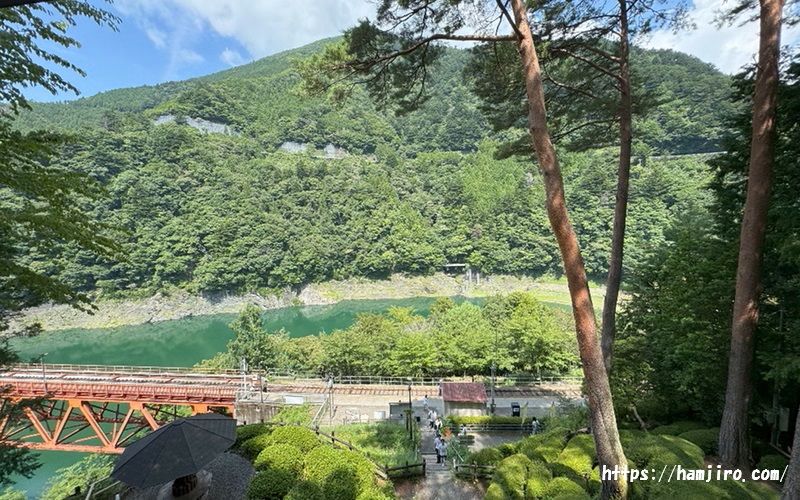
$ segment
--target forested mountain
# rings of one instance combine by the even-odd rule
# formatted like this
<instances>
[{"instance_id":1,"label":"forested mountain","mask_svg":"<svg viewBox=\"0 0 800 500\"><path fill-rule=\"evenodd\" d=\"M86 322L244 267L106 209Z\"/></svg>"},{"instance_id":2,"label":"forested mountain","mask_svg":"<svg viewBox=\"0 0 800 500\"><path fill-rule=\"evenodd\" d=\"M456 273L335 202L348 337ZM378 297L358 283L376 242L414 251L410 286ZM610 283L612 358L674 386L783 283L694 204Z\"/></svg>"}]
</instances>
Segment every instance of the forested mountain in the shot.
<instances>
[{"instance_id":1,"label":"forested mountain","mask_svg":"<svg viewBox=\"0 0 800 500\"><path fill-rule=\"evenodd\" d=\"M45 128L79 132L79 142L64 148L57 162L66 169L87 173L106 187L108 197L88 208L125 243L126 262L106 262L76 248L31 248L27 253L30 265L60 276L80 290L110 293L150 293L167 286L179 286L195 292L258 290L351 276L382 277L394 272L425 273L437 270L446 262L467 262L490 273L559 274L560 262L545 214L541 181L530 158L495 159L495 152L506 135L493 133L462 73L469 53L451 48L430 78L432 97L419 111L402 116L377 108L359 88L344 105L298 96L290 60L320 50L325 40L205 77L155 86L117 90L67 103L37 104L16 122L21 129ZM641 84L654 92L662 104L639 120L638 150L651 153L697 153L717 150L727 111L729 79L691 57L670 51L638 51ZM632 268L663 241L663 230L677 215L707 203L704 185L708 176L702 157L662 158L643 156L633 170L626 266ZM565 152L563 162L569 201L590 274L602 278L607 265L615 187L615 157L612 151ZM203 127L224 133L205 133Z\"/></svg>"}]
</instances>

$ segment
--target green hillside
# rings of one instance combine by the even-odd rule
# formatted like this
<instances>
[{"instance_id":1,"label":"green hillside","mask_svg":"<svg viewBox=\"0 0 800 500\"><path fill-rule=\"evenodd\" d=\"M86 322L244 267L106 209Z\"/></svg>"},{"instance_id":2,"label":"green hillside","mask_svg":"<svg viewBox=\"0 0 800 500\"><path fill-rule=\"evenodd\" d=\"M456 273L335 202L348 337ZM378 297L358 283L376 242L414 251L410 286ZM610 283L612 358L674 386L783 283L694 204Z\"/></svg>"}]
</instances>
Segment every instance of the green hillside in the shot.
<instances>
[{"instance_id":1,"label":"green hillside","mask_svg":"<svg viewBox=\"0 0 800 500\"><path fill-rule=\"evenodd\" d=\"M80 290L112 294L145 294L176 285L194 292L260 290L353 276L382 277L394 272L429 273L449 262L467 262L489 273L559 275L560 261L544 210L543 191L535 165L527 158L495 159L503 135L492 132L462 74L470 53L450 48L430 79L432 97L421 110L402 116L380 109L358 88L348 102L338 106L319 98L304 98L293 92L298 80L290 60L318 51L326 40L201 78L146 87L111 91L67 103L37 104L17 122L21 129L42 127L65 131L81 130L79 143L64 148L57 161L63 168L87 173L106 187L107 198L88 207L104 224L121 229L115 236L125 242L126 262L107 262L69 245L28 249L26 263L61 277ZM640 144L654 153L688 153L714 151L725 132L729 79L693 58L669 51L637 52L648 85L662 96L658 109L640 120ZM633 170L626 267L629 272L664 241L664 230L682 211L707 204L705 158L643 158ZM615 151L601 150L562 154L567 193L590 275L603 278L608 259L615 184ZM205 133L190 124L206 123L226 133ZM297 153L283 147L293 142Z\"/></svg>"}]
</instances>

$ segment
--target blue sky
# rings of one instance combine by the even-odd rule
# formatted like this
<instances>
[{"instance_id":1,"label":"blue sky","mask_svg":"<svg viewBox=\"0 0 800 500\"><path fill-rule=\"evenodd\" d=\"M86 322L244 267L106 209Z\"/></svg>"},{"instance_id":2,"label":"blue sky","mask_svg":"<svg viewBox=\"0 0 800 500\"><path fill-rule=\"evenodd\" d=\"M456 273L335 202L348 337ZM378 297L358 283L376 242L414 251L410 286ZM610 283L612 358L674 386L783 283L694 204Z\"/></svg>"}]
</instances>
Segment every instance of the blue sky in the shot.
<instances>
[{"instance_id":1,"label":"blue sky","mask_svg":"<svg viewBox=\"0 0 800 500\"><path fill-rule=\"evenodd\" d=\"M166 81L181 80L218 71L323 38L336 35L359 19L373 15L375 6L366 0L298 0L288 3L283 0L117 0L110 5L98 0L90 0L94 4L104 6L122 19L118 33L82 19L70 33L81 42L82 47L58 52L87 72L87 76L67 75L84 97L115 88L157 84ZM696 0L691 15L698 29L676 35L666 31L654 33L644 45L659 48L670 48L690 53L728 73L753 60L757 45L757 27L754 23L719 30L712 25L716 13L722 6L723 0ZM54 96L42 89L32 88L25 93L29 99L44 101L72 99L70 94ZM796 44L800 38L800 27L784 30L783 44Z\"/></svg>"}]
</instances>

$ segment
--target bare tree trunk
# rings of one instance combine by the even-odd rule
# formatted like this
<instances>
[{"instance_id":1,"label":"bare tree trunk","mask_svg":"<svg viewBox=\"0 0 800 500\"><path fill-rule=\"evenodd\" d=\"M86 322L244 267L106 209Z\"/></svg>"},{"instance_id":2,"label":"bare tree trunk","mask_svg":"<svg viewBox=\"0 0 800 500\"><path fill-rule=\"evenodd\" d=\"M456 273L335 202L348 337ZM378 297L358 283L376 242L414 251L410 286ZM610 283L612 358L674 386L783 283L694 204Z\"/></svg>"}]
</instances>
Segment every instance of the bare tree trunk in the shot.
<instances>
[{"instance_id":1,"label":"bare tree trunk","mask_svg":"<svg viewBox=\"0 0 800 500\"><path fill-rule=\"evenodd\" d=\"M727 466L749 469L750 452L747 417L751 391L751 375L754 350L754 334L758 319L758 309L761 287L761 267L763 247L772 178L772 165L774 144L775 118L779 72L780 34L783 0L760 0L760 27L758 67L756 76L753 115L753 127L746 198L741 228L732 324L732 333L725 404L719 438L720 460Z\"/></svg>"},{"instance_id":2,"label":"bare tree trunk","mask_svg":"<svg viewBox=\"0 0 800 500\"><path fill-rule=\"evenodd\" d=\"M781 500L800 500L800 411L798 411L792 449L791 459L788 470L786 472L785 482L784 482L781 496Z\"/></svg>"},{"instance_id":3,"label":"bare tree trunk","mask_svg":"<svg viewBox=\"0 0 800 500\"><path fill-rule=\"evenodd\" d=\"M539 63L527 18L527 9L523 0L511 0L518 46L524 73L529 110L529 123L531 138L544 180L548 216L562 255L576 324L576 331L590 409L591 423L598 460L601 466L610 467L628 465L619 440L611 393L599 343L597 326L584 267L576 235L570 221L565 201L562 176L555 152L546 125L546 110ZM627 484L624 478L603 482L603 498L625 498L627 494Z\"/></svg>"},{"instance_id":4,"label":"bare tree trunk","mask_svg":"<svg viewBox=\"0 0 800 500\"><path fill-rule=\"evenodd\" d=\"M604 364L608 375L611 371L613 348L615 333L616 310L621 280L624 246L631 160L632 128L632 96L629 66L629 46L627 4L628 0L619 0L620 10L620 59L619 72L620 94L620 142L618 176L610 259L602 317L602 332L601 341Z\"/></svg>"}]
</instances>

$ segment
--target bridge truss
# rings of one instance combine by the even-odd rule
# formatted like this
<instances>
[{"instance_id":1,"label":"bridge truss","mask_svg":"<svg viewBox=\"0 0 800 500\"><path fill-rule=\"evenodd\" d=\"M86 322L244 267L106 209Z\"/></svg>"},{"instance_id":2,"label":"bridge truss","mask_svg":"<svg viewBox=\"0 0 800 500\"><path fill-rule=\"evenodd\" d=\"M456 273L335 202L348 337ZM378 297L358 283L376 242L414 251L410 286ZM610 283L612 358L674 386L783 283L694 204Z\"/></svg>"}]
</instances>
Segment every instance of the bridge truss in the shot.
<instances>
[{"instance_id":1,"label":"bridge truss","mask_svg":"<svg viewBox=\"0 0 800 500\"><path fill-rule=\"evenodd\" d=\"M44 378L39 370L20 369L0 375L0 385L5 385L7 390L0 409L0 415L8 415L0 423L0 442L44 450L60 450L87 452L122 453L124 446L142 435L177 417L209 412L233 413L238 379L227 375L142 373L80 373L52 370ZM24 411L8 413L8 409L15 404L23 402Z\"/></svg>"}]
</instances>

